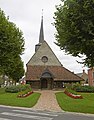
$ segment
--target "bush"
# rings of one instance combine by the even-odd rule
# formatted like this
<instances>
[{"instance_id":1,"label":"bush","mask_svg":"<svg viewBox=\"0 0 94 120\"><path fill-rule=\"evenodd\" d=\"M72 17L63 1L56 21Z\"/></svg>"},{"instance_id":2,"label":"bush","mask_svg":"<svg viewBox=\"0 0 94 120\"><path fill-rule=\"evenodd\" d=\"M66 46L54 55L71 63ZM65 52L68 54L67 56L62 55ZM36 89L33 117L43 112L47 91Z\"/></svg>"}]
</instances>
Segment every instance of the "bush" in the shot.
<instances>
[{"instance_id":1,"label":"bush","mask_svg":"<svg viewBox=\"0 0 94 120\"><path fill-rule=\"evenodd\" d=\"M17 93L21 91L24 91L28 89L28 90L32 90L30 85L28 84L24 85L18 85L16 86L14 85L6 87L5 91L8 92L13 93Z\"/></svg>"},{"instance_id":2,"label":"bush","mask_svg":"<svg viewBox=\"0 0 94 120\"><path fill-rule=\"evenodd\" d=\"M66 88L65 91L68 91L66 92L71 93L77 95L77 94L74 90Z\"/></svg>"},{"instance_id":3,"label":"bush","mask_svg":"<svg viewBox=\"0 0 94 120\"><path fill-rule=\"evenodd\" d=\"M31 86L28 84L24 85L19 85L16 87L20 90L18 91L24 91L28 89L31 90Z\"/></svg>"},{"instance_id":4,"label":"bush","mask_svg":"<svg viewBox=\"0 0 94 120\"><path fill-rule=\"evenodd\" d=\"M12 93L16 93L19 92L19 88L18 90L17 86L10 86L6 87L5 91L8 92Z\"/></svg>"},{"instance_id":5,"label":"bush","mask_svg":"<svg viewBox=\"0 0 94 120\"><path fill-rule=\"evenodd\" d=\"M28 89L27 90L19 92L18 96L16 97L23 97L21 98L26 97L32 94L34 92Z\"/></svg>"},{"instance_id":6,"label":"bush","mask_svg":"<svg viewBox=\"0 0 94 120\"><path fill-rule=\"evenodd\" d=\"M93 93L94 91L94 87L88 86L75 86L73 89L77 92L88 92Z\"/></svg>"}]
</instances>

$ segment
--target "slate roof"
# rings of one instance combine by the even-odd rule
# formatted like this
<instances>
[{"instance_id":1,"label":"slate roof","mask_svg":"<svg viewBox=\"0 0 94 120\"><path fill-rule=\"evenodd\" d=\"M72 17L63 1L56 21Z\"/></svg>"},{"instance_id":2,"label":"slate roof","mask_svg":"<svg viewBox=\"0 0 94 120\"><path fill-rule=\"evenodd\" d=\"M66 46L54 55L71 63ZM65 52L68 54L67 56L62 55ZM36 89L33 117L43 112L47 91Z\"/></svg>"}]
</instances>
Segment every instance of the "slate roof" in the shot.
<instances>
[{"instance_id":1,"label":"slate roof","mask_svg":"<svg viewBox=\"0 0 94 120\"><path fill-rule=\"evenodd\" d=\"M43 17L42 15L41 24L41 25L39 37L39 43L43 43L44 41L44 37L43 24Z\"/></svg>"},{"instance_id":2,"label":"slate roof","mask_svg":"<svg viewBox=\"0 0 94 120\"><path fill-rule=\"evenodd\" d=\"M78 76L72 72L71 72L67 69L62 66L27 66L26 80L33 80L31 81L36 80L40 80L41 77L45 70L46 69L48 69L50 73L52 73L54 77L54 79L53 77L54 81L81 81L82 79L82 78Z\"/></svg>"}]
</instances>

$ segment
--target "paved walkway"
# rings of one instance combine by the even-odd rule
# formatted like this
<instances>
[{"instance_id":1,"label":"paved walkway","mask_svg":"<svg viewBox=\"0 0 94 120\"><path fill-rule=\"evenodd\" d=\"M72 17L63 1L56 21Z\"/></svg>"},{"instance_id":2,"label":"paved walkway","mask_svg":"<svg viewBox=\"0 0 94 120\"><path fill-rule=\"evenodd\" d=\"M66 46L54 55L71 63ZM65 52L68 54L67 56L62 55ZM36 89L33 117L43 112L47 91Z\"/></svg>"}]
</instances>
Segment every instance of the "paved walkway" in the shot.
<instances>
[{"instance_id":1,"label":"paved walkway","mask_svg":"<svg viewBox=\"0 0 94 120\"><path fill-rule=\"evenodd\" d=\"M61 112L62 111L57 102L55 94L56 91L48 90L44 90L40 91L37 91L41 93L41 95L37 103L33 108L34 109L41 110L52 111Z\"/></svg>"}]
</instances>

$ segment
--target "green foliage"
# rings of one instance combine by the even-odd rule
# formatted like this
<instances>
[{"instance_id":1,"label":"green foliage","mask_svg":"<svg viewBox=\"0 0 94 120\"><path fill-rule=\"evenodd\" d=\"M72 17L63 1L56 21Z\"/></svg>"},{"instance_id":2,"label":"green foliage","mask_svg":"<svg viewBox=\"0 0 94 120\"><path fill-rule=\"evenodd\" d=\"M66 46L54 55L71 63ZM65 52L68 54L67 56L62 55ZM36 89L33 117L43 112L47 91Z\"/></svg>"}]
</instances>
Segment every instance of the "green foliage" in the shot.
<instances>
[{"instance_id":1,"label":"green foliage","mask_svg":"<svg viewBox=\"0 0 94 120\"><path fill-rule=\"evenodd\" d=\"M24 50L24 40L22 32L18 29L14 23L10 22L8 17L6 18L4 13L0 8L0 72L2 75L6 75L10 78L15 79L13 80L18 81L24 74L23 62L22 61L20 55L22 55L22 54Z\"/></svg>"},{"instance_id":2,"label":"green foliage","mask_svg":"<svg viewBox=\"0 0 94 120\"><path fill-rule=\"evenodd\" d=\"M32 90L30 85L28 84L24 84L26 85L20 85L16 86L19 88L19 91L23 91L27 90L31 91Z\"/></svg>"},{"instance_id":3,"label":"green foliage","mask_svg":"<svg viewBox=\"0 0 94 120\"><path fill-rule=\"evenodd\" d=\"M74 86L73 89L78 92L87 92L94 93L94 87L92 86Z\"/></svg>"},{"instance_id":4,"label":"green foliage","mask_svg":"<svg viewBox=\"0 0 94 120\"><path fill-rule=\"evenodd\" d=\"M18 79L21 79L24 74L24 70L23 63L21 60L21 59L20 55L17 59L16 57L13 62L15 62L11 64L11 63L8 65L7 70L9 71L6 72L7 76L8 76L17 82L20 80Z\"/></svg>"},{"instance_id":5,"label":"green foliage","mask_svg":"<svg viewBox=\"0 0 94 120\"><path fill-rule=\"evenodd\" d=\"M0 76L0 87L2 85L4 81L3 80Z\"/></svg>"},{"instance_id":6,"label":"green foliage","mask_svg":"<svg viewBox=\"0 0 94 120\"><path fill-rule=\"evenodd\" d=\"M65 88L69 88L70 89L72 85L71 83L66 83L64 84Z\"/></svg>"},{"instance_id":7,"label":"green foliage","mask_svg":"<svg viewBox=\"0 0 94 120\"><path fill-rule=\"evenodd\" d=\"M76 87L80 87L82 85L80 83L76 83L72 85L71 88L71 89L75 90Z\"/></svg>"},{"instance_id":8,"label":"green foliage","mask_svg":"<svg viewBox=\"0 0 94 120\"><path fill-rule=\"evenodd\" d=\"M73 93L71 94L77 95L77 91L76 93L74 90L66 88L65 91L69 92L67 93Z\"/></svg>"},{"instance_id":9,"label":"green foliage","mask_svg":"<svg viewBox=\"0 0 94 120\"><path fill-rule=\"evenodd\" d=\"M10 86L6 87L5 91L11 93L15 93L19 92L19 90L17 86Z\"/></svg>"},{"instance_id":10,"label":"green foliage","mask_svg":"<svg viewBox=\"0 0 94 120\"><path fill-rule=\"evenodd\" d=\"M5 91L11 93L18 93L18 92L27 90L31 91L32 90L30 85L26 85L28 84L24 85L20 85L14 86L16 85L6 87Z\"/></svg>"},{"instance_id":11,"label":"green foliage","mask_svg":"<svg viewBox=\"0 0 94 120\"><path fill-rule=\"evenodd\" d=\"M23 95L28 93L29 92L31 91L28 89L27 90L19 92L19 95Z\"/></svg>"},{"instance_id":12,"label":"green foliage","mask_svg":"<svg viewBox=\"0 0 94 120\"><path fill-rule=\"evenodd\" d=\"M82 85L78 82L74 83L73 82L71 83L66 83L64 84L65 88L72 89L75 87L80 86Z\"/></svg>"},{"instance_id":13,"label":"green foliage","mask_svg":"<svg viewBox=\"0 0 94 120\"><path fill-rule=\"evenodd\" d=\"M55 44L59 45L62 50L65 50L65 52L74 56L82 57L82 55L85 55L86 57L87 58L83 59L83 64L88 66L89 67L93 67L94 65L94 0L61 0L62 2L62 4L57 6L56 9L55 15L54 19L55 19L54 25L55 25L57 31L56 36L57 43ZM64 5L63 3L64 1Z\"/></svg>"}]
</instances>

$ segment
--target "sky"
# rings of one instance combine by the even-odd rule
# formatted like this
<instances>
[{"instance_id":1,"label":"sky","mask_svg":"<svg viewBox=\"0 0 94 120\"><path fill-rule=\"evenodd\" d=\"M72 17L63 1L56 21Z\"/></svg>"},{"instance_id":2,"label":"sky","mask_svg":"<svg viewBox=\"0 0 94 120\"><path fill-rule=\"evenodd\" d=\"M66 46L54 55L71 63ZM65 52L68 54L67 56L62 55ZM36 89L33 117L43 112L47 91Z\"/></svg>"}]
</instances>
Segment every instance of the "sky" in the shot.
<instances>
[{"instance_id":1,"label":"sky","mask_svg":"<svg viewBox=\"0 0 94 120\"><path fill-rule=\"evenodd\" d=\"M61 2L61 0L0 0L0 8L5 12L6 16L9 16L9 20L14 23L15 23L18 28L23 32L23 36L25 41L25 49L24 54L20 57L22 57L22 61L24 62L24 66L26 70L26 64L33 55L35 52L35 46L39 41L39 36L41 20L42 13L42 9L43 9L44 33L44 38L60 61L64 67L71 71L75 73L80 73L84 70L83 69L87 71L88 68L84 67L84 65L77 63L77 61L81 61L81 59L77 57L73 57L70 55L68 55L61 50L60 49L54 42L56 42L55 36L56 30L52 23L54 22L53 16L54 18L54 13L56 10L55 6L60 4Z\"/></svg>"}]
</instances>

